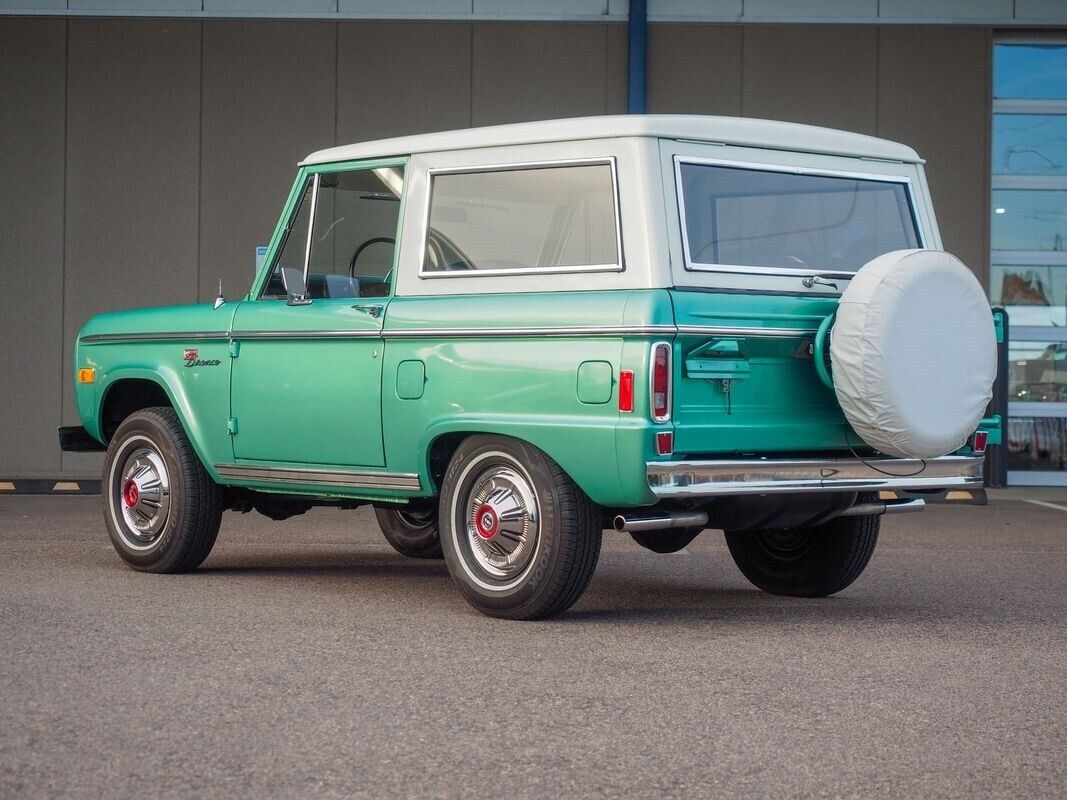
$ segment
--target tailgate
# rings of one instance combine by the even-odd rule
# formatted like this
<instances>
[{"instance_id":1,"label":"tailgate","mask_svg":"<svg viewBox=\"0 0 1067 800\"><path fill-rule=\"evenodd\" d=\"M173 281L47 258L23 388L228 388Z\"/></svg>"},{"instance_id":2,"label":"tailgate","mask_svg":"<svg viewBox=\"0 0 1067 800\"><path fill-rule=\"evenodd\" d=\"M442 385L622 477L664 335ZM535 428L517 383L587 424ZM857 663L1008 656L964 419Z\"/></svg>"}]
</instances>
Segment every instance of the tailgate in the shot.
<instances>
[{"instance_id":1,"label":"tailgate","mask_svg":"<svg viewBox=\"0 0 1067 800\"><path fill-rule=\"evenodd\" d=\"M679 334L675 343L673 419L675 426L675 453L688 454L800 453L848 449L848 427L833 391L818 378L813 356L815 333L821 322L836 309L837 298L755 293L751 294L680 288L670 290ZM854 434L850 437L853 444L859 443Z\"/></svg>"}]
</instances>

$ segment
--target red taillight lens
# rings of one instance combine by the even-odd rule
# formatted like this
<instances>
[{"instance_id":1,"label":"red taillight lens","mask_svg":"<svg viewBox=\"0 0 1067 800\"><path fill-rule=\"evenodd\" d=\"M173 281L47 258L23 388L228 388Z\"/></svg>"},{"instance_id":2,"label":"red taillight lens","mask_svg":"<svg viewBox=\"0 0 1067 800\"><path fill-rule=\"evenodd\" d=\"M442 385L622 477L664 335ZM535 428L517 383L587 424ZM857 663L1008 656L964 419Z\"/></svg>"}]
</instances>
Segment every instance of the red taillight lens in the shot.
<instances>
[{"instance_id":1,"label":"red taillight lens","mask_svg":"<svg viewBox=\"0 0 1067 800\"><path fill-rule=\"evenodd\" d=\"M669 343L661 342L653 345L651 361L651 388L650 403L652 419L657 422L664 422L670 419L670 371L671 349Z\"/></svg>"},{"instance_id":2,"label":"red taillight lens","mask_svg":"<svg viewBox=\"0 0 1067 800\"><path fill-rule=\"evenodd\" d=\"M632 370L621 370L619 377L619 411L628 413L634 411L634 374Z\"/></svg>"},{"instance_id":3,"label":"red taillight lens","mask_svg":"<svg viewBox=\"0 0 1067 800\"><path fill-rule=\"evenodd\" d=\"M974 434L972 448L975 455L980 455L984 453L986 449L988 440L988 431L978 431Z\"/></svg>"},{"instance_id":4,"label":"red taillight lens","mask_svg":"<svg viewBox=\"0 0 1067 800\"><path fill-rule=\"evenodd\" d=\"M673 452L673 433L669 431L661 431L656 434L656 447L658 455L671 455Z\"/></svg>"}]
</instances>

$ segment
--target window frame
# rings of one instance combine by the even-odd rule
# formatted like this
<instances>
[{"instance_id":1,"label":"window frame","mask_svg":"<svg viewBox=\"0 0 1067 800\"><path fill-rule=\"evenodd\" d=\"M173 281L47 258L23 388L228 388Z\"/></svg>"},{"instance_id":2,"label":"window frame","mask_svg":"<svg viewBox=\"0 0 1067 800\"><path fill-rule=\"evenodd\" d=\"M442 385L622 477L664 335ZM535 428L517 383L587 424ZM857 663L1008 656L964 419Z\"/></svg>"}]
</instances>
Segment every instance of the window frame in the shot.
<instances>
[{"instance_id":1,"label":"window frame","mask_svg":"<svg viewBox=\"0 0 1067 800\"><path fill-rule=\"evenodd\" d=\"M300 201L309 181L313 182L312 208L302 261L305 283L308 278L310 263L310 245L313 236L320 175L341 172L363 171L386 167L401 167L404 174L403 185L399 202L398 217L389 283L389 294L384 297L389 299L395 295L400 246L409 182L408 169L410 158L406 156L390 158L306 165L301 165L270 242L260 270L246 298L258 301L270 301L285 300L285 297L262 297L276 266L292 226L300 210ZM316 302L328 301L334 298L317 298ZM350 302L354 298L336 298Z\"/></svg>"},{"instance_id":2,"label":"window frame","mask_svg":"<svg viewBox=\"0 0 1067 800\"><path fill-rule=\"evenodd\" d=\"M678 154L673 154L674 180L682 241L683 265L686 272L703 273L733 273L787 277L816 275L845 279L854 278L858 271L844 271L810 265L795 268L748 265L715 264L703 262L694 262L691 257L686 217L686 200L682 184L682 165L689 164L717 166L755 171L797 175L807 175L858 180L880 183L902 184L905 189L909 212L915 231L919 249L927 248L928 237L921 217L917 212L917 198L911 176L880 173L868 173L820 167L802 167L789 165L715 158Z\"/></svg>"},{"instance_id":3,"label":"window frame","mask_svg":"<svg viewBox=\"0 0 1067 800\"><path fill-rule=\"evenodd\" d=\"M443 278L473 278L498 276L572 273L625 272L625 261L622 245L622 227L616 156L599 157L570 159L557 159L432 168L426 170L427 179L426 196L421 223L422 234L418 274L419 280ZM606 165L610 167L617 263L611 264L481 269L471 270L427 270L425 257L431 232L430 219L435 179L437 175L462 174L473 174L489 172L513 172L560 167Z\"/></svg>"}]
</instances>

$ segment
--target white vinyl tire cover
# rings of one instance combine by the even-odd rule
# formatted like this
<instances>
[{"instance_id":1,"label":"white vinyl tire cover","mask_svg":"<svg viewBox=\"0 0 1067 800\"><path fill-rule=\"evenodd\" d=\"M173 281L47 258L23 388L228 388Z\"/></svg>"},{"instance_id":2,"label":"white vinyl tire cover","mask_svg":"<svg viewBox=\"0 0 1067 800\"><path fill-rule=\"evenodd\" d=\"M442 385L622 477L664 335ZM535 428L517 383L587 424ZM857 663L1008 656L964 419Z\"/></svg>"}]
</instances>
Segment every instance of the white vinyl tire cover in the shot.
<instances>
[{"instance_id":1,"label":"white vinyl tire cover","mask_svg":"<svg viewBox=\"0 0 1067 800\"><path fill-rule=\"evenodd\" d=\"M864 265L843 292L830 338L830 356L835 393L848 421L867 444L886 455L926 459L941 456L959 449L978 426L991 397L997 369L996 341L990 306L976 277L959 259L945 252L933 250L899 250L881 256Z\"/></svg>"}]
</instances>

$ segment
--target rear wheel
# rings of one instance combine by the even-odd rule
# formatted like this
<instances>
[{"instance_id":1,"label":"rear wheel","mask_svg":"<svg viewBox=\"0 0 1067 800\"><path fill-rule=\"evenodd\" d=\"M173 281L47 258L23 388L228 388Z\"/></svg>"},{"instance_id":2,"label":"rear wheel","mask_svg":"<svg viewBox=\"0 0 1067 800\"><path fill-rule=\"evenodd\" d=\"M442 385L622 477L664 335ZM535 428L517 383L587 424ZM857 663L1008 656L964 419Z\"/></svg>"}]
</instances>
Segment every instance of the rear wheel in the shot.
<instances>
[{"instance_id":1,"label":"rear wheel","mask_svg":"<svg viewBox=\"0 0 1067 800\"><path fill-rule=\"evenodd\" d=\"M223 509L221 489L205 471L173 409L165 407L141 409L126 418L117 429L109 444L103 472L102 488L105 520L113 546L127 564L140 571L163 573L185 572L196 568L209 554L217 536Z\"/></svg>"},{"instance_id":2,"label":"rear wheel","mask_svg":"<svg viewBox=\"0 0 1067 800\"><path fill-rule=\"evenodd\" d=\"M408 557L430 559L439 559L443 557L437 520L437 508L393 508L375 507L375 513L380 529L391 546L399 553Z\"/></svg>"},{"instance_id":3,"label":"rear wheel","mask_svg":"<svg viewBox=\"0 0 1067 800\"><path fill-rule=\"evenodd\" d=\"M750 582L762 590L775 594L805 597L822 597L841 591L854 582L867 566L876 546L880 525L880 516L837 517L818 526L792 528L733 531L725 532L726 542L737 566Z\"/></svg>"},{"instance_id":4,"label":"rear wheel","mask_svg":"<svg viewBox=\"0 0 1067 800\"><path fill-rule=\"evenodd\" d=\"M554 616L568 609L584 591L595 569L600 549L602 530L597 506L577 487L555 462L531 444L498 436L473 436L464 441L453 456L442 484L439 516L443 549L449 572L470 604L487 615L515 619L539 619Z\"/></svg>"}]
</instances>

